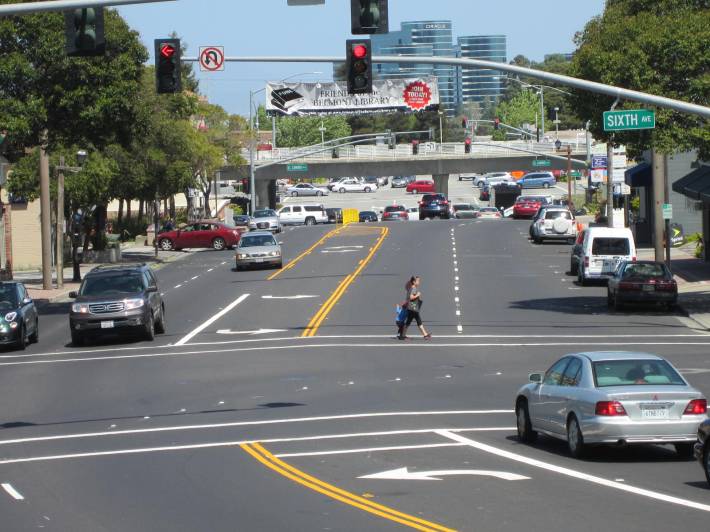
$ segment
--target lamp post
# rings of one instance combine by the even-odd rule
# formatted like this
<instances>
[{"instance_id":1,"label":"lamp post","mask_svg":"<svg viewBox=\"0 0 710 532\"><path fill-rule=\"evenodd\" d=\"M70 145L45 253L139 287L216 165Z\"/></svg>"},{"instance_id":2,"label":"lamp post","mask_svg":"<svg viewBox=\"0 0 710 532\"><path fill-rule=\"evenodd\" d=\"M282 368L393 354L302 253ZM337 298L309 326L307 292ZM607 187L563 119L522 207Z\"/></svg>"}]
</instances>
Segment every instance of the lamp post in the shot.
<instances>
[{"instance_id":1,"label":"lamp post","mask_svg":"<svg viewBox=\"0 0 710 532\"><path fill-rule=\"evenodd\" d=\"M544 97L544 89L548 89L556 91L569 96L573 96L570 92L554 87L546 85L535 85L527 83L513 77L508 77L507 79L518 83L524 87L537 89L540 98L541 132L541 137L544 137L545 131ZM558 108L555 109L557 113Z\"/></svg>"},{"instance_id":2,"label":"lamp post","mask_svg":"<svg viewBox=\"0 0 710 532\"><path fill-rule=\"evenodd\" d=\"M64 171L75 173L82 171L87 155L87 151L81 150L77 152L77 160L80 166L77 167L67 166L63 155L59 157L59 165L54 168L57 173L57 211L56 220L55 243L56 254L55 265L57 274L56 281L57 288L63 288L63 279L64 227L65 223L64 218L64 185ZM73 250L72 254L75 272L78 266L76 256ZM77 278L75 274L72 278Z\"/></svg>"},{"instance_id":3,"label":"lamp post","mask_svg":"<svg viewBox=\"0 0 710 532\"><path fill-rule=\"evenodd\" d=\"M555 107L554 109L555 115L555 121L556 135L556 139L559 140L559 119L558 117L559 107Z\"/></svg>"}]
</instances>

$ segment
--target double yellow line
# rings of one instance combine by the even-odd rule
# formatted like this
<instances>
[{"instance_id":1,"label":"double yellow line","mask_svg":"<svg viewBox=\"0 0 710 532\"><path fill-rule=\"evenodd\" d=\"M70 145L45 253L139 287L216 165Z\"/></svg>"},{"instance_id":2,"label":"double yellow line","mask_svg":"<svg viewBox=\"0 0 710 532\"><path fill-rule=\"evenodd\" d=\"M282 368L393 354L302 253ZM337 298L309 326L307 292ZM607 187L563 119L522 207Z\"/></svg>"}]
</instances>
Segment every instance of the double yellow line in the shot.
<instances>
[{"instance_id":1,"label":"double yellow line","mask_svg":"<svg viewBox=\"0 0 710 532\"><path fill-rule=\"evenodd\" d=\"M282 268L283 269L278 270L267 278L268 281L276 278L284 272L294 267L299 262L307 256L320 245L330 238L336 235L345 228L347 227L347 224L327 232L322 238Z\"/></svg>"},{"instance_id":2,"label":"double yellow line","mask_svg":"<svg viewBox=\"0 0 710 532\"><path fill-rule=\"evenodd\" d=\"M305 473L284 462L272 454L259 443L242 444L241 448L265 466L275 471L281 475L312 490L349 505L378 516L421 531L434 532L455 532L451 529L410 515L379 504L322 481Z\"/></svg>"},{"instance_id":3,"label":"double yellow line","mask_svg":"<svg viewBox=\"0 0 710 532\"><path fill-rule=\"evenodd\" d=\"M355 271L344 278L330 297L326 300L313 317L300 337L311 337L315 336L319 328L332 309L342 296L347 289L364 269L371 260L384 241L389 231L387 227L379 227L381 235L364 260L361 261L358 267Z\"/></svg>"}]
</instances>

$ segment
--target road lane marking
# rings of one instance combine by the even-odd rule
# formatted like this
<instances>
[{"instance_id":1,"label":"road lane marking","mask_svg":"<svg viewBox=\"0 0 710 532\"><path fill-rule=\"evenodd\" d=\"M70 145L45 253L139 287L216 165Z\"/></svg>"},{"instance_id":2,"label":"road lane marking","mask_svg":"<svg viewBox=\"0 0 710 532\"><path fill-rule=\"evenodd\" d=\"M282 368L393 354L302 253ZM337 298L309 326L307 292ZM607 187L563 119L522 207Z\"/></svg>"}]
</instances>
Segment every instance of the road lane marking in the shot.
<instances>
[{"instance_id":1,"label":"road lane marking","mask_svg":"<svg viewBox=\"0 0 710 532\"><path fill-rule=\"evenodd\" d=\"M249 294L243 294L238 298L216 314L175 343L174 346L179 346L183 345L223 316L232 310L249 297Z\"/></svg>"},{"instance_id":2,"label":"road lane marking","mask_svg":"<svg viewBox=\"0 0 710 532\"><path fill-rule=\"evenodd\" d=\"M378 452L397 451L402 450L425 449L449 447L458 447L467 445L462 443L438 443L434 444L410 445L399 446L376 447L353 449L306 452L275 454L280 458L321 456L347 454L352 454Z\"/></svg>"},{"instance_id":3,"label":"road lane marking","mask_svg":"<svg viewBox=\"0 0 710 532\"><path fill-rule=\"evenodd\" d=\"M268 329L262 328L262 329L246 331L233 331L230 329L224 329L216 330L217 334L226 335L247 335L252 336L264 334L270 334L280 332L284 332L287 330L281 329Z\"/></svg>"},{"instance_id":4,"label":"road lane marking","mask_svg":"<svg viewBox=\"0 0 710 532\"><path fill-rule=\"evenodd\" d=\"M179 284L174 287L176 289L177 289L183 286L182 284Z\"/></svg>"},{"instance_id":5,"label":"road lane marking","mask_svg":"<svg viewBox=\"0 0 710 532\"><path fill-rule=\"evenodd\" d=\"M268 468L293 481L340 502L420 531L431 531L450 532L452 529L434 523L374 502L332 485L314 477L290 465L276 457L258 443L241 445L242 449Z\"/></svg>"},{"instance_id":6,"label":"road lane marking","mask_svg":"<svg viewBox=\"0 0 710 532\"><path fill-rule=\"evenodd\" d=\"M284 272L294 267L302 260L311 253L319 246L325 242L325 241L334 236L348 225L344 225L344 226L333 229L321 237L318 241L295 258L284 265L282 269L278 270L269 276L266 280L273 280Z\"/></svg>"},{"instance_id":7,"label":"road lane marking","mask_svg":"<svg viewBox=\"0 0 710 532\"><path fill-rule=\"evenodd\" d=\"M321 296L315 295L304 295L286 296L282 296L262 295L261 298L267 300L297 300L302 299L317 298Z\"/></svg>"},{"instance_id":8,"label":"road lane marking","mask_svg":"<svg viewBox=\"0 0 710 532\"><path fill-rule=\"evenodd\" d=\"M10 483L2 483L1 485L4 490L13 498L16 500L23 500L25 499L23 495L18 492Z\"/></svg>"},{"instance_id":9,"label":"road lane marking","mask_svg":"<svg viewBox=\"0 0 710 532\"><path fill-rule=\"evenodd\" d=\"M378 479L401 480L443 480L437 477L445 476L462 475L481 476L490 477L508 481L525 480L530 480L530 477L504 471L482 470L443 470L421 471L409 471L408 467L403 467L358 477L361 479Z\"/></svg>"},{"instance_id":10,"label":"road lane marking","mask_svg":"<svg viewBox=\"0 0 710 532\"><path fill-rule=\"evenodd\" d=\"M367 266L383 243L389 232L389 229L385 227L380 227L381 234L377 241L370 249L369 253L358 266L352 274L346 276L327 301L320 308L311 320L301 335L303 337L314 337L322 323L347 289Z\"/></svg>"},{"instance_id":11,"label":"road lane marking","mask_svg":"<svg viewBox=\"0 0 710 532\"><path fill-rule=\"evenodd\" d=\"M559 466L494 447L490 445L475 441L450 431L437 431L437 434L457 442L464 443L476 449L515 461L563 475L611 488L639 495L653 499L703 511L710 512L710 505L700 503L621 483L567 468Z\"/></svg>"},{"instance_id":12,"label":"road lane marking","mask_svg":"<svg viewBox=\"0 0 710 532\"><path fill-rule=\"evenodd\" d=\"M195 276L194 275L191 279L191 280L195 280L200 277L199 276L199 275Z\"/></svg>"}]
</instances>

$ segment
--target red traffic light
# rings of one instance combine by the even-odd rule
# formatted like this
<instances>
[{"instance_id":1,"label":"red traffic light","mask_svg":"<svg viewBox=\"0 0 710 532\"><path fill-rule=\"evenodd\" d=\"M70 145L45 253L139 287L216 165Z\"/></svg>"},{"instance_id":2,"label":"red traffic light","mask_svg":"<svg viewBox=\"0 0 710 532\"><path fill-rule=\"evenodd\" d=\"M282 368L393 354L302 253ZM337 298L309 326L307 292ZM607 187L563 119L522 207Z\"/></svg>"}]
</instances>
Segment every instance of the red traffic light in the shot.
<instances>
[{"instance_id":1,"label":"red traffic light","mask_svg":"<svg viewBox=\"0 0 710 532\"><path fill-rule=\"evenodd\" d=\"M163 44L160 49L160 54L164 57L168 59L172 58L175 54L176 50L174 46L170 44Z\"/></svg>"},{"instance_id":2,"label":"red traffic light","mask_svg":"<svg viewBox=\"0 0 710 532\"><path fill-rule=\"evenodd\" d=\"M357 44L359 45L354 46L352 51L353 55L356 59L361 59L367 56L368 50L366 46L361 44Z\"/></svg>"},{"instance_id":3,"label":"red traffic light","mask_svg":"<svg viewBox=\"0 0 710 532\"><path fill-rule=\"evenodd\" d=\"M470 145L472 141L471 138L466 138L465 141L466 144L469 145Z\"/></svg>"}]
</instances>

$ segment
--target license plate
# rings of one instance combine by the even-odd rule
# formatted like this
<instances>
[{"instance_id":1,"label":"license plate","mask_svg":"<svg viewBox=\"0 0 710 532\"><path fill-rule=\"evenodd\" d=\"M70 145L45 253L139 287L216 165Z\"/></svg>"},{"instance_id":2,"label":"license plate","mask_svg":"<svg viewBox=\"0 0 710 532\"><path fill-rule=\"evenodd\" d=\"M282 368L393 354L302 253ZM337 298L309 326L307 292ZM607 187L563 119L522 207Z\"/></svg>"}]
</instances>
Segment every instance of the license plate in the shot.
<instances>
[{"instance_id":1,"label":"license plate","mask_svg":"<svg viewBox=\"0 0 710 532\"><path fill-rule=\"evenodd\" d=\"M262 258L256 258L255 261L257 263L263 263L264 261L264 259Z\"/></svg>"},{"instance_id":2,"label":"license plate","mask_svg":"<svg viewBox=\"0 0 710 532\"><path fill-rule=\"evenodd\" d=\"M655 286L653 285L643 285L642 290L645 292L651 292L655 291Z\"/></svg>"},{"instance_id":3,"label":"license plate","mask_svg":"<svg viewBox=\"0 0 710 532\"><path fill-rule=\"evenodd\" d=\"M104 329L109 329L114 328L114 321L102 321L101 324L101 328Z\"/></svg>"},{"instance_id":4,"label":"license plate","mask_svg":"<svg viewBox=\"0 0 710 532\"><path fill-rule=\"evenodd\" d=\"M664 407L643 407L641 410L642 418L647 419L668 419L669 415L668 409Z\"/></svg>"}]
</instances>

